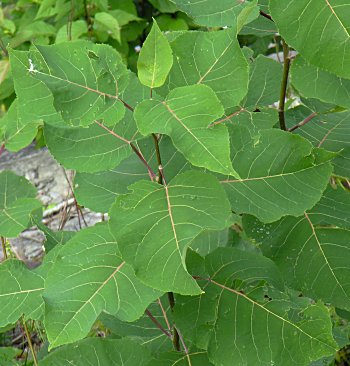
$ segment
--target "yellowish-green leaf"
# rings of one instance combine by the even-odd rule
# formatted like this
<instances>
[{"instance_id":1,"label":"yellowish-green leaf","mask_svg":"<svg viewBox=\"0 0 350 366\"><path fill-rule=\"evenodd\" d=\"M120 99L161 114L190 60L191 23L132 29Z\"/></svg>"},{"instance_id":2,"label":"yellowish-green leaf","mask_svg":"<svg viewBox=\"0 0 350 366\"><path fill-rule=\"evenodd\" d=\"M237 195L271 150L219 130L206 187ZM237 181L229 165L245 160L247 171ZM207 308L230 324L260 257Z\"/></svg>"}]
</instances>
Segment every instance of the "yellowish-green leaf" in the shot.
<instances>
[{"instance_id":1,"label":"yellowish-green leaf","mask_svg":"<svg viewBox=\"0 0 350 366\"><path fill-rule=\"evenodd\" d=\"M155 20L154 19L152 28L142 47L138 60L137 66L138 70L138 76L142 84L143 84L151 88L159 87L163 85L172 66L173 62L172 51L168 41L159 28Z\"/></svg>"}]
</instances>

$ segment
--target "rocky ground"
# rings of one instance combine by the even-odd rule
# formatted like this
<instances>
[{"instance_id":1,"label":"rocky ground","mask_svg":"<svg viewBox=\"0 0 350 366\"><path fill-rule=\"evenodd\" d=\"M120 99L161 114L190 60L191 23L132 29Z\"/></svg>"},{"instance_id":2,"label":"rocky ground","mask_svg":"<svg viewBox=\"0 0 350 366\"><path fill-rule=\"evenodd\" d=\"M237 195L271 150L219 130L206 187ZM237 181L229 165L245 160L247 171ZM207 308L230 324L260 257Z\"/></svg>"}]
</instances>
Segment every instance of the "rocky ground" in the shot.
<instances>
[{"instance_id":1,"label":"rocky ground","mask_svg":"<svg viewBox=\"0 0 350 366\"><path fill-rule=\"evenodd\" d=\"M38 197L41 201L44 207L43 218L43 223L53 230L64 229L64 230L75 231L86 225L90 226L101 220L101 214L95 213L85 209L81 209L81 213L77 213L77 208L70 188L73 177L73 172L64 170L51 156L46 148L38 150L32 145L16 153L12 153L5 150L0 157L0 172L4 170L11 170L15 173L26 177L38 189ZM43 245L45 238L42 232L35 227L25 230L18 238L9 238L12 251L16 253L17 257L25 261L30 266L34 266L39 263L44 253L43 249ZM0 262L2 259L3 254L0 250Z\"/></svg>"}]
</instances>

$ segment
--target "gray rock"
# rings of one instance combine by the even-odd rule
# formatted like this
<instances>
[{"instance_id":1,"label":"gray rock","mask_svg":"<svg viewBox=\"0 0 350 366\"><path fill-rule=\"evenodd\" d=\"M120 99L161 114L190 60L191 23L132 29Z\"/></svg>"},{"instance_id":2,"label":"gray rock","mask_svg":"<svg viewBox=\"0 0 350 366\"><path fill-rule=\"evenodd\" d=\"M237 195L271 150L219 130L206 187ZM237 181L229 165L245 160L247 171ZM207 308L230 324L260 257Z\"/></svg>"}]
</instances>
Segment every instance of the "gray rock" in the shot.
<instances>
[{"instance_id":1,"label":"gray rock","mask_svg":"<svg viewBox=\"0 0 350 366\"><path fill-rule=\"evenodd\" d=\"M55 161L46 148L37 150L32 144L30 146L16 153L12 153L5 150L0 158L0 172L4 170L10 170L19 175L24 176L38 189L38 198L46 209L44 213L43 223L53 230L63 229L69 231L77 231L86 226L92 226L102 220L102 214L92 212L82 207L81 212L84 218L79 214L78 216L76 205L71 193L67 178L71 180L73 172L68 170L65 175L63 168ZM21 233L18 237L9 239L12 250L19 259L25 262L28 266L32 268L39 265L45 253L44 248L45 237L43 233L36 228L31 228ZM0 251L0 262L3 258L2 251Z\"/></svg>"}]
</instances>

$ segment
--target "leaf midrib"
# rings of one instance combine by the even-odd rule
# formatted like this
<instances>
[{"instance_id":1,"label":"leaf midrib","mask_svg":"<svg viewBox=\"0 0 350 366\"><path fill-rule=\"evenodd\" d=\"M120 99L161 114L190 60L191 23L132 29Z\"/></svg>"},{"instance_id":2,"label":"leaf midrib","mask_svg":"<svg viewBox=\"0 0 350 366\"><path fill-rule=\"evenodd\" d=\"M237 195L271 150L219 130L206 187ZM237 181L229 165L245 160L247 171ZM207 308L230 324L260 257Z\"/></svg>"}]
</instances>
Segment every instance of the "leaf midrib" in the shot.
<instances>
[{"instance_id":1,"label":"leaf midrib","mask_svg":"<svg viewBox=\"0 0 350 366\"><path fill-rule=\"evenodd\" d=\"M319 339L314 337L306 332L302 329L292 322L273 312L244 294L219 283L211 279L209 279L210 283L212 283L217 286L223 289L233 293L237 295L238 297L242 297L246 300L252 303L253 305L258 307L285 323L295 328L309 338L320 343L321 344L329 348L334 352L336 349Z\"/></svg>"},{"instance_id":2,"label":"leaf midrib","mask_svg":"<svg viewBox=\"0 0 350 366\"><path fill-rule=\"evenodd\" d=\"M283 173L269 176L257 177L251 178L247 178L231 180L221 180L220 182L221 184L234 183L242 183L250 181L256 181L270 179L283 177L291 175L294 175L312 169L328 164L330 162L322 162L324 163L314 165L303 169L287 173Z\"/></svg>"},{"instance_id":3,"label":"leaf midrib","mask_svg":"<svg viewBox=\"0 0 350 366\"><path fill-rule=\"evenodd\" d=\"M103 287L107 285L110 280L114 277L117 272L119 272L126 262L124 261L110 274L106 280L101 283L97 290L95 290L88 300L84 301L83 305L74 313L73 317L69 320L51 343L51 345L54 345L57 341L57 340L65 330L82 310L83 310L86 305L86 304L90 303L93 298L100 292Z\"/></svg>"}]
</instances>

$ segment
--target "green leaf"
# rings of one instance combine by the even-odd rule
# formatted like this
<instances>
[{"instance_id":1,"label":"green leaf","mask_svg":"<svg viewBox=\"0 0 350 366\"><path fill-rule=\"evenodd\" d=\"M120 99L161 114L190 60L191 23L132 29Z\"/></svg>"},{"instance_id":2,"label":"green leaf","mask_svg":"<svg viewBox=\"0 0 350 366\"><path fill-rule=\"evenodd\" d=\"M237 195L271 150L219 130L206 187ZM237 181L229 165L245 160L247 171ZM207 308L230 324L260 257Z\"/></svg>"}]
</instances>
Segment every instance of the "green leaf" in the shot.
<instances>
[{"instance_id":1,"label":"green leaf","mask_svg":"<svg viewBox=\"0 0 350 366\"><path fill-rule=\"evenodd\" d=\"M203 84L211 87L223 105L225 109L239 105L246 94L248 89L248 64L241 50L234 31L230 30L225 30L216 32L187 32L177 37L170 43L174 54L174 63L164 87L159 90L159 93L164 96L172 89L176 87L185 86L195 84Z\"/></svg>"},{"instance_id":2,"label":"green leaf","mask_svg":"<svg viewBox=\"0 0 350 366\"><path fill-rule=\"evenodd\" d=\"M158 25L161 30L165 32L168 31L183 31L188 30L189 26L185 19L179 17L175 18L172 15L168 14L162 14L158 16L157 15L156 20Z\"/></svg>"},{"instance_id":3,"label":"green leaf","mask_svg":"<svg viewBox=\"0 0 350 366\"><path fill-rule=\"evenodd\" d=\"M306 210L311 208L317 203L326 187L333 168L330 163L326 161L319 160L312 146L307 140L283 131L275 129L260 131L260 136L254 140L247 129L242 127L231 128L232 148L232 163L241 178L237 179L222 179L221 182L229 197L233 211L237 213L249 213L254 215L264 222L273 222L286 215L300 216Z\"/></svg>"},{"instance_id":4,"label":"green leaf","mask_svg":"<svg viewBox=\"0 0 350 366\"><path fill-rule=\"evenodd\" d=\"M141 83L153 89L154 88L159 87L163 85L172 67L173 63L172 50L168 42L168 41L159 28L155 20L153 20L153 26L143 45L137 62L138 76Z\"/></svg>"},{"instance_id":5,"label":"green leaf","mask_svg":"<svg viewBox=\"0 0 350 366\"><path fill-rule=\"evenodd\" d=\"M300 317L297 321L289 319L287 305L280 301L272 301L267 304L261 304L248 295L243 297L239 292L232 292L226 289L219 304L218 317L214 331L216 338L212 337L209 346L209 352L213 360L224 365L229 365L233 357L239 360L236 365L259 364L282 364L287 366L302 365L308 366L311 361L327 355L333 355L337 347L332 336L332 325L327 308L323 304L310 305L303 309L298 309ZM241 320L236 329L232 331L232 326L237 318ZM232 307L236 306L235 311L227 312L227 307ZM217 289L217 297L223 290ZM227 342L227 333L232 332Z\"/></svg>"},{"instance_id":6,"label":"green leaf","mask_svg":"<svg viewBox=\"0 0 350 366\"><path fill-rule=\"evenodd\" d=\"M288 6L283 2L279 0L270 0L270 7L271 14L275 22L281 35L289 45L296 49L306 60L313 64L331 72L341 77L350 78L350 70L348 66L350 59L350 52L349 48L350 38L350 29L349 4L347 0L340 0L335 3L328 0L323 1L313 0L293 0L289 1ZM339 58L334 56L339 54Z\"/></svg>"},{"instance_id":7,"label":"green leaf","mask_svg":"<svg viewBox=\"0 0 350 366\"><path fill-rule=\"evenodd\" d=\"M1 88L0 93L0 99L4 99L10 96L14 91L13 83L12 74L10 66L10 63L8 59L4 60L0 60L0 84Z\"/></svg>"},{"instance_id":8,"label":"green leaf","mask_svg":"<svg viewBox=\"0 0 350 366\"><path fill-rule=\"evenodd\" d=\"M94 19L94 28L96 28L98 32L104 31L110 36L120 42L121 41L120 30L120 26L118 20L112 15L108 13L104 12L99 12L95 14Z\"/></svg>"},{"instance_id":9,"label":"green leaf","mask_svg":"<svg viewBox=\"0 0 350 366\"><path fill-rule=\"evenodd\" d=\"M99 212L108 212L109 208L114 202L117 196L128 192L127 187L132 184L140 180L149 178L149 174L146 168L136 154L132 154L118 166L107 171L95 173L77 173L74 180L76 187L74 191L77 199L80 204L93 210ZM159 145L164 165L164 169L167 173L167 178L171 179L177 174L192 167L177 150L173 146L170 139L165 135L159 140ZM138 141L138 147L154 171L157 171L158 165L154 150L154 143L153 139L146 139Z\"/></svg>"},{"instance_id":10,"label":"green leaf","mask_svg":"<svg viewBox=\"0 0 350 366\"><path fill-rule=\"evenodd\" d=\"M172 1L170 0L149 0L150 3L157 9L162 13L175 13L177 10L176 6L170 2Z\"/></svg>"},{"instance_id":11,"label":"green leaf","mask_svg":"<svg viewBox=\"0 0 350 366\"><path fill-rule=\"evenodd\" d=\"M100 125L95 123L87 128L57 127L45 123L44 130L45 140L50 151L56 160L67 168L77 170L83 172L96 172L114 168L131 154L130 142L134 141L138 136L138 131L134 119L133 113L128 109L122 121L111 127L109 132ZM148 90L140 84L135 76L131 74L130 79L130 83L122 95L135 105L139 102L145 99L148 95Z\"/></svg>"},{"instance_id":12,"label":"green leaf","mask_svg":"<svg viewBox=\"0 0 350 366\"><path fill-rule=\"evenodd\" d=\"M238 176L233 169L229 157L229 139L227 130L225 126L213 126L212 123L223 114L223 107L213 91L208 86L202 85L195 85L173 89L164 101L152 100L145 101L139 104L135 110L135 118L141 134L147 135L153 133L159 133L166 134L170 136L174 145L193 165L206 168L213 171L234 176Z\"/></svg>"},{"instance_id":13,"label":"green leaf","mask_svg":"<svg viewBox=\"0 0 350 366\"><path fill-rule=\"evenodd\" d=\"M45 282L45 288L43 296L45 301L45 326L50 344L50 348L79 340L86 336L99 314L103 311L113 314L126 321L133 321L139 318L151 302L162 294L142 284L135 276L132 268L121 259L116 240L109 230L107 225L103 224L82 230L63 246Z\"/></svg>"},{"instance_id":14,"label":"green leaf","mask_svg":"<svg viewBox=\"0 0 350 366\"><path fill-rule=\"evenodd\" d=\"M344 228L350 228L350 193L339 187L335 188L329 186L322 197L322 198L312 210L308 212L309 217L310 217L313 224L322 225L332 225Z\"/></svg>"},{"instance_id":15,"label":"green leaf","mask_svg":"<svg viewBox=\"0 0 350 366\"><path fill-rule=\"evenodd\" d=\"M302 307L290 301L288 297L271 288L264 285L264 281L279 283L280 279L274 263L261 255L243 252L237 257L237 251L233 248L221 248L209 255L206 260L206 267L210 278L203 282L205 294L195 298L183 298L181 306L176 308L175 320L179 326L189 318L196 319L195 329L204 329L203 334L208 340L201 345L208 349L209 358L214 364L228 366L235 360L235 365L285 365L289 366L300 365L308 366L310 362L323 356L334 354L337 346L332 337L332 325L328 309L320 303L313 305L305 301ZM297 316L292 316L292 309L296 312ZM186 335L191 339L191 333Z\"/></svg>"},{"instance_id":16,"label":"green leaf","mask_svg":"<svg viewBox=\"0 0 350 366\"><path fill-rule=\"evenodd\" d=\"M38 270L30 270L20 261L13 259L9 259L0 264L0 275L1 279L0 284L0 327L1 327L14 323L24 314L25 319L37 319L42 315L43 309L43 301L41 296L44 286L44 279L38 267Z\"/></svg>"},{"instance_id":17,"label":"green leaf","mask_svg":"<svg viewBox=\"0 0 350 366\"><path fill-rule=\"evenodd\" d=\"M41 221L35 220L35 223L40 230L44 233L46 239L44 245L45 249L45 253L48 253L55 248L60 246L60 245L64 244L73 237L76 233L77 232L71 231L53 231L46 226Z\"/></svg>"},{"instance_id":18,"label":"green leaf","mask_svg":"<svg viewBox=\"0 0 350 366\"><path fill-rule=\"evenodd\" d=\"M211 277L213 274L216 281L223 282L229 286L234 284L237 279L244 281L252 282L257 279L268 283L278 289L284 290L284 285L280 271L273 261L259 254L240 250L235 248L219 248L205 258L205 267Z\"/></svg>"},{"instance_id":19,"label":"green leaf","mask_svg":"<svg viewBox=\"0 0 350 366\"><path fill-rule=\"evenodd\" d=\"M43 0L40 5L39 9L35 18L36 20L53 16L57 14L56 3L58 1L54 0Z\"/></svg>"},{"instance_id":20,"label":"green leaf","mask_svg":"<svg viewBox=\"0 0 350 366\"><path fill-rule=\"evenodd\" d=\"M265 56L259 55L255 61L250 65L250 77L248 94L244 104L247 107L251 107L254 109L264 106L271 105L279 100L280 87L282 79L283 69L281 64Z\"/></svg>"},{"instance_id":21,"label":"green leaf","mask_svg":"<svg viewBox=\"0 0 350 366\"><path fill-rule=\"evenodd\" d=\"M277 33L277 29L273 22L272 22L268 19L262 16L259 16L259 17L251 22L248 23L240 30L239 35L251 35L262 38L268 36L272 36ZM266 9L267 13L270 10ZM261 9L261 5L259 4L260 5L260 9Z\"/></svg>"},{"instance_id":22,"label":"green leaf","mask_svg":"<svg viewBox=\"0 0 350 366\"><path fill-rule=\"evenodd\" d=\"M3 347L3 345L0 349L0 362L2 366L12 366L19 365L19 364L16 359L16 358L20 356L22 352L19 348L11 347Z\"/></svg>"},{"instance_id":23,"label":"green leaf","mask_svg":"<svg viewBox=\"0 0 350 366\"><path fill-rule=\"evenodd\" d=\"M244 226L250 236L262 244L262 248L265 254L276 262L283 272L289 285L307 295L331 303L340 308L350 310L350 286L348 280L348 275L350 268L347 260L350 247L348 238L350 234L350 217L349 213L350 201L350 194L339 188L335 191L329 187L321 200L312 210L297 218L287 217L275 223L268 225L263 225L253 218L245 218Z\"/></svg>"},{"instance_id":24,"label":"green leaf","mask_svg":"<svg viewBox=\"0 0 350 366\"><path fill-rule=\"evenodd\" d=\"M246 12L257 11L257 1L244 1L246 2L227 0L219 0L215 2L211 0L194 1L182 0L170 0L182 11L194 18L195 22L200 25L213 27L218 26L244 25L241 22L240 17L246 17Z\"/></svg>"},{"instance_id":25,"label":"green leaf","mask_svg":"<svg viewBox=\"0 0 350 366\"><path fill-rule=\"evenodd\" d=\"M107 125L116 123L124 117L125 108L120 96L125 89L130 75L117 52L107 45L95 45L86 41L76 41L48 46L36 46L28 53L28 66L29 74L38 80L42 81L52 92L54 99L54 105L57 111L67 123L77 126L87 126L98 119L104 120Z\"/></svg>"},{"instance_id":26,"label":"green leaf","mask_svg":"<svg viewBox=\"0 0 350 366\"><path fill-rule=\"evenodd\" d=\"M32 41L40 37L50 37L55 35L56 31L54 26L43 21L39 20L26 25L26 26L20 28L16 34L11 40L9 44L10 48L15 48L23 43L28 41Z\"/></svg>"},{"instance_id":27,"label":"green leaf","mask_svg":"<svg viewBox=\"0 0 350 366\"><path fill-rule=\"evenodd\" d=\"M39 201L35 199L36 191L34 187L24 178L16 175L10 171L4 171L0 173L0 235L6 237L14 237L27 228L30 222L30 214L35 210L41 207L41 205Z\"/></svg>"},{"instance_id":28,"label":"green leaf","mask_svg":"<svg viewBox=\"0 0 350 366\"><path fill-rule=\"evenodd\" d=\"M56 127L45 123L44 128L45 141L51 153L56 160L68 169L74 169L84 172L91 172L102 171L114 167L129 156L132 151L128 142L111 134L99 126L95 124L87 128L72 127L62 128ZM120 126L118 123L110 129L116 134Z\"/></svg>"},{"instance_id":29,"label":"green leaf","mask_svg":"<svg viewBox=\"0 0 350 366\"><path fill-rule=\"evenodd\" d=\"M121 27L133 21L141 21L142 19L138 17L134 14L123 10L117 9L116 10L112 10L108 12L118 21L118 22L120 26Z\"/></svg>"},{"instance_id":30,"label":"green leaf","mask_svg":"<svg viewBox=\"0 0 350 366\"><path fill-rule=\"evenodd\" d=\"M42 320L44 313L44 302L42 296L44 288L44 284L48 271L56 258L58 246L46 254L43 261L40 266L32 270L28 269L21 261L13 259L8 259L0 264L0 275L1 279L0 286L0 327L9 324L13 324L23 316L25 320Z\"/></svg>"},{"instance_id":31,"label":"green leaf","mask_svg":"<svg viewBox=\"0 0 350 366\"><path fill-rule=\"evenodd\" d=\"M54 103L54 99L52 94L45 84L35 78L32 74L28 72L29 65L28 60L28 52L24 51L9 50L11 66L13 73L13 77L14 85L17 97L17 101L18 116L25 122L30 122L38 120L45 120L45 122L55 125L66 125L60 114L55 110Z\"/></svg>"},{"instance_id":32,"label":"green leaf","mask_svg":"<svg viewBox=\"0 0 350 366\"><path fill-rule=\"evenodd\" d=\"M164 291L172 291L183 294L197 294L202 292L192 277L187 271L185 265L186 251L192 240L205 229L221 230L229 225L230 213L229 203L222 188L213 176L198 172L192 171L177 175L168 185L164 186L148 181L140 181L131 186L132 193L118 197L116 203L110 211L110 228L117 237L121 252L124 259L132 264L138 277L144 282L154 288Z\"/></svg>"},{"instance_id":33,"label":"green leaf","mask_svg":"<svg viewBox=\"0 0 350 366\"><path fill-rule=\"evenodd\" d=\"M229 130L236 125L248 128L250 134L254 137L259 135L259 131L263 130L267 130L273 128L278 122L278 113L276 109L265 109L260 109L260 112L251 112L250 110L242 109L233 112L226 115L227 116L222 118L222 120L225 123Z\"/></svg>"},{"instance_id":34,"label":"green leaf","mask_svg":"<svg viewBox=\"0 0 350 366\"><path fill-rule=\"evenodd\" d=\"M146 366L152 357L145 347L143 347L138 344L127 339L115 339L93 338L88 338L78 343L59 348L40 361L40 366L66 366L68 361L71 365L80 366L92 365L105 366Z\"/></svg>"},{"instance_id":35,"label":"green leaf","mask_svg":"<svg viewBox=\"0 0 350 366\"><path fill-rule=\"evenodd\" d=\"M116 317L105 313L103 313L98 319L115 335L132 339L143 345L153 353L167 352L173 349L172 339L163 333L150 318L146 313L141 318L136 321L131 323L122 321ZM164 314L165 314L169 325L172 321L172 313L168 301L167 295L164 296L153 303L147 309L150 313L164 329L170 333Z\"/></svg>"},{"instance_id":36,"label":"green leaf","mask_svg":"<svg viewBox=\"0 0 350 366\"><path fill-rule=\"evenodd\" d=\"M88 31L87 25L85 20L77 20L72 22L70 26L71 40L73 41L77 40L83 35L87 33ZM57 33L55 42L56 44L61 43L68 41L69 41L67 31L67 25L65 24L59 29Z\"/></svg>"},{"instance_id":37,"label":"green leaf","mask_svg":"<svg viewBox=\"0 0 350 366\"><path fill-rule=\"evenodd\" d=\"M41 124L40 120L31 121L26 121L18 116L18 101L14 100L1 122L3 126L4 133L3 140L7 150L12 151L18 151L29 145L33 140L37 133L38 128Z\"/></svg>"},{"instance_id":38,"label":"green leaf","mask_svg":"<svg viewBox=\"0 0 350 366\"><path fill-rule=\"evenodd\" d=\"M300 56L299 56L292 62L291 73L292 83L302 96L309 98L317 98L324 102L336 104L345 108L350 108L350 80L345 79L338 77L311 64L310 64Z\"/></svg>"},{"instance_id":39,"label":"green leaf","mask_svg":"<svg viewBox=\"0 0 350 366\"><path fill-rule=\"evenodd\" d=\"M334 169L335 174L346 177L350 177L350 134L349 121L350 111L345 111L340 113L336 113L322 114L302 127L297 129L296 132L310 141L315 146L335 152L340 152L333 161ZM304 115L305 119L309 115Z\"/></svg>"},{"instance_id":40,"label":"green leaf","mask_svg":"<svg viewBox=\"0 0 350 366\"><path fill-rule=\"evenodd\" d=\"M229 237L229 229L227 228L222 231L205 231L199 235L192 241L191 245L191 249L202 256L206 256L207 255L219 247L223 247L227 246Z\"/></svg>"}]
</instances>

